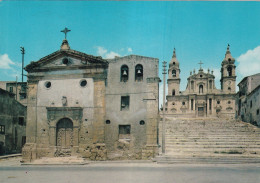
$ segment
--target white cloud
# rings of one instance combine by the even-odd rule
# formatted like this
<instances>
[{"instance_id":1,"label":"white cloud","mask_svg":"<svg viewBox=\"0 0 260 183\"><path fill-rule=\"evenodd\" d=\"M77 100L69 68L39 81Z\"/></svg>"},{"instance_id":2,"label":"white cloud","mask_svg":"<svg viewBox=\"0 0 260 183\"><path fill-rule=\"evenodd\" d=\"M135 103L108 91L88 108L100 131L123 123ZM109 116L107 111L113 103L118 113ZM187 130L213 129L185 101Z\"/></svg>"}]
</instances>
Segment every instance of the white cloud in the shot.
<instances>
[{"instance_id":1,"label":"white cloud","mask_svg":"<svg viewBox=\"0 0 260 183\"><path fill-rule=\"evenodd\" d=\"M132 52L133 51L132 48L129 47L127 50L129 51L127 52Z\"/></svg>"},{"instance_id":2,"label":"white cloud","mask_svg":"<svg viewBox=\"0 0 260 183\"><path fill-rule=\"evenodd\" d=\"M240 55L237 59L238 64L237 71L244 77L250 75L255 74L260 72L260 46L257 47L252 50L249 50L245 53Z\"/></svg>"},{"instance_id":3,"label":"white cloud","mask_svg":"<svg viewBox=\"0 0 260 183\"><path fill-rule=\"evenodd\" d=\"M112 51L111 51L105 55L105 58L110 59L117 57L116 56L120 57L120 55L119 54Z\"/></svg>"},{"instance_id":4,"label":"white cloud","mask_svg":"<svg viewBox=\"0 0 260 183\"><path fill-rule=\"evenodd\" d=\"M105 48L98 46L97 49L98 49L97 52L98 55L103 56L107 53L107 50Z\"/></svg>"},{"instance_id":5,"label":"white cloud","mask_svg":"<svg viewBox=\"0 0 260 183\"><path fill-rule=\"evenodd\" d=\"M9 58L8 54L2 54L4 55L0 55L0 69L11 69L11 65L15 65L15 63Z\"/></svg>"},{"instance_id":6,"label":"white cloud","mask_svg":"<svg viewBox=\"0 0 260 183\"><path fill-rule=\"evenodd\" d=\"M120 56L120 54L113 51L109 51L108 53L108 50L103 47L99 46L97 46L97 53L100 57L101 56L106 59L110 59L115 58L115 56L121 57Z\"/></svg>"}]
</instances>

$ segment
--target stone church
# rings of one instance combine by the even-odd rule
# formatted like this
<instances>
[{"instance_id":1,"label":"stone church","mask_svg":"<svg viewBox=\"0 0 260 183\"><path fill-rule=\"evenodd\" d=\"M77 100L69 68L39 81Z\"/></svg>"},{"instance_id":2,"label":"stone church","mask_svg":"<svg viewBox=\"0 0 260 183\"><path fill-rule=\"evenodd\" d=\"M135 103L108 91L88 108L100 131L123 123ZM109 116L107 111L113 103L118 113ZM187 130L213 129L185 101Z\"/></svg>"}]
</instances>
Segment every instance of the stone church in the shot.
<instances>
[{"instance_id":1,"label":"stone church","mask_svg":"<svg viewBox=\"0 0 260 183\"><path fill-rule=\"evenodd\" d=\"M228 45L225 56L221 64L221 89L217 89L215 86L215 77L212 71L209 70L205 72L200 66L199 72L194 71L189 73L190 75L187 80L187 86L185 91L180 91L180 64L176 56L176 52L174 48L174 50L172 58L169 64L168 74L168 78L167 82L168 84L167 107L167 115L171 116L182 117L235 117L235 105L236 85L235 60L232 56Z\"/></svg>"},{"instance_id":2,"label":"stone church","mask_svg":"<svg viewBox=\"0 0 260 183\"><path fill-rule=\"evenodd\" d=\"M123 159L148 159L155 156L157 152L158 107L158 94L160 80L158 77L158 59L134 55L105 60L98 56L93 56L71 49L65 35L65 38L62 43L60 50L55 52L27 65L24 69L28 72L27 107L27 114L26 143L23 149L23 161L25 162L34 160L42 157L77 156L92 160Z\"/></svg>"}]
</instances>

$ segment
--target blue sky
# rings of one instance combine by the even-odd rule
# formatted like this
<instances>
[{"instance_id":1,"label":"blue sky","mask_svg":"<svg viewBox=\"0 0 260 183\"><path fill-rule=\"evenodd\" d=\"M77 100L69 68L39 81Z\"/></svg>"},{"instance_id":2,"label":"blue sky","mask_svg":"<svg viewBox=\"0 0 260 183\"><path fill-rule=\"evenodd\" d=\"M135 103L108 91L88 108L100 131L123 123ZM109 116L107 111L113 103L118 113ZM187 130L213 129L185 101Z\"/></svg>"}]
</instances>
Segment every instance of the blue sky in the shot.
<instances>
[{"instance_id":1,"label":"blue sky","mask_svg":"<svg viewBox=\"0 0 260 183\"><path fill-rule=\"evenodd\" d=\"M237 84L245 76L253 73L260 72L260 2L254 2L99 2L78 1L74 2L60 1L52 2L48 1L24 2L0 1L0 80L15 80L16 74L21 81L21 59L20 46L24 46L26 51L25 58L25 65L37 60L59 49L65 35L59 31L67 27L71 29L68 38L71 48L83 52L94 55L100 55L107 59L116 55L122 56L134 54L158 58L162 62L163 60L170 61L174 46L177 52L177 57L180 63L181 75L181 90L185 89L188 74L191 70L199 68L198 62L202 60L204 69L210 68L215 70L217 87L219 88L219 79L221 62L224 57L227 45L229 42L231 53L236 60L237 70ZM161 66L159 72L162 79Z\"/></svg>"}]
</instances>

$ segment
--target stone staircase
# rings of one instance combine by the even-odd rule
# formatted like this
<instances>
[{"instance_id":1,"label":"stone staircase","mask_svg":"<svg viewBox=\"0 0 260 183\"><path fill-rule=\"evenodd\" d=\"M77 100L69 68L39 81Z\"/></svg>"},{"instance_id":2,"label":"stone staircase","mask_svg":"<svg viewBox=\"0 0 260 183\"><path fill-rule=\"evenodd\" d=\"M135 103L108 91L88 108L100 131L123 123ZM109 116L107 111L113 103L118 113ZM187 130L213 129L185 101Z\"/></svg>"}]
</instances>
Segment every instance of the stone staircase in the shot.
<instances>
[{"instance_id":1,"label":"stone staircase","mask_svg":"<svg viewBox=\"0 0 260 183\"><path fill-rule=\"evenodd\" d=\"M254 126L248 123L239 122L232 120L215 118L209 119L204 118L198 119L178 119L171 117L166 117L166 131L165 136L166 152L164 156L160 156L156 158L156 161L160 163L191 163L195 162L214 163L260 163L260 128ZM159 136L161 137L162 122L160 122L160 132Z\"/></svg>"}]
</instances>

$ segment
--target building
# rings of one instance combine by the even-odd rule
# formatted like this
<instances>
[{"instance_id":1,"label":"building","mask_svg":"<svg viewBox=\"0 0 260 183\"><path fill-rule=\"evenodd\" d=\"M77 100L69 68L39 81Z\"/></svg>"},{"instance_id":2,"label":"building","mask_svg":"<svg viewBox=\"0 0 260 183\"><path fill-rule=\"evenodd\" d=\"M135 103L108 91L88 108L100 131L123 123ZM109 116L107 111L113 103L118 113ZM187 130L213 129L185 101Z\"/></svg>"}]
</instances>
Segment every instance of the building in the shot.
<instances>
[{"instance_id":1,"label":"building","mask_svg":"<svg viewBox=\"0 0 260 183\"><path fill-rule=\"evenodd\" d=\"M10 92L11 93L12 93L16 96L14 96L17 101L26 106L27 106L27 96L26 92L27 88L27 83L25 82L6 81L0 81L0 88Z\"/></svg>"},{"instance_id":2,"label":"building","mask_svg":"<svg viewBox=\"0 0 260 183\"><path fill-rule=\"evenodd\" d=\"M159 93L158 91L160 79L158 77L158 59L135 55L131 55L123 57L118 57L108 60L109 63L106 90L106 114L105 137L105 141L107 148L111 155L111 160L118 156L130 159L145 159L153 157L157 150L157 133L158 125L157 127L158 113L158 101Z\"/></svg>"},{"instance_id":3,"label":"building","mask_svg":"<svg viewBox=\"0 0 260 183\"><path fill-rule=\"evenodd\" d=\"M27 139L26 144L23 149L23 161L29 161L43 157L66 156L76 155L92 160L121 159L144 159L153 157L157 150L158 89L158 60L139 56L130 56L109 60L105 60L100 57L90 55L71 49L66 38L62 43L60 50L46 56L35 62L32 62L24 68L28 73L28 77L27 96L28 94L27 123L26 133Z\"/></svg>"},{"instance_id":4,"label":"building","mask_svg":"<svg viewBox=\"0 0 260 183\"><path fill-rule=\"evenodd\" d=\"M239 86L239 90L237 94L236 106L237 106L236 112L236 116L237 118L243 120L241 121L249 122L255 125L260 125L260 111L259 113L260 107L260 73L253 75L244 78L238 85Z\"/></svg>"},{"instance_id":5,"label":"building","mask_svg":"<svg viewBox=\"0 0 260 183\"><path fill-rule=\"evenodd\" d=\"M217 89L215 86L215 77L212 71L208 70L206 73L201 67L197 73L195 71L191 72L187 80L187 86L185 91L180 91L180 64L176 56L176 52L174 48L174 50L172 58L169 64L168 75L168 95L166 96L167 102L167 114L171 116L182 117L235 117L235 101L236 87L235 60L232 56L228 45L225 56L221 64L221 89Z\"/></svg>"},{"instance_id":6,"label":"building","mask_svg":"<svg viewBox=\"0 0 260 183\"><path fill-rule=\"evenodd\" d=\"M15 100L15 96L14 94L2 89L0 89L0 154L2 154L20 153L24 144L25 144L26 138L25 132L26 120L26 107L20 103Z\"/></svg>"}]
</instances>

